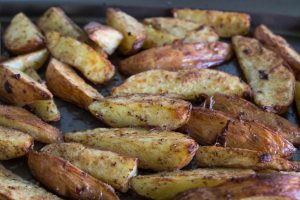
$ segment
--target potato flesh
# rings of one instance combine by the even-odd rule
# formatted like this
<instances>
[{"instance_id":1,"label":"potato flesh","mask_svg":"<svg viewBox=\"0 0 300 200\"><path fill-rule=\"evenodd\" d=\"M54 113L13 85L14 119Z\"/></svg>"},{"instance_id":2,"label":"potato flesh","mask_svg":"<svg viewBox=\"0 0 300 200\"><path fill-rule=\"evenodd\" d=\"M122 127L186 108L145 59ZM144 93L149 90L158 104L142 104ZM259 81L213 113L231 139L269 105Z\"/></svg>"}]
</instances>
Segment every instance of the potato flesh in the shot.
<instances>
[{"instance_id":1,"label":"potato flesh","mask_svg":"<svg viewBox=\"0 0 300 200\"><path fill-rule=\"evenodd\" d=\"M154 29L153 27L149 25L145 25L144 27L146 32L146 37L143 45L143 49L149 49L154 47L158 47L170 44L172 44L178 37L172 35L168 33L158 30Z\"/></svg>"}]
</instances>

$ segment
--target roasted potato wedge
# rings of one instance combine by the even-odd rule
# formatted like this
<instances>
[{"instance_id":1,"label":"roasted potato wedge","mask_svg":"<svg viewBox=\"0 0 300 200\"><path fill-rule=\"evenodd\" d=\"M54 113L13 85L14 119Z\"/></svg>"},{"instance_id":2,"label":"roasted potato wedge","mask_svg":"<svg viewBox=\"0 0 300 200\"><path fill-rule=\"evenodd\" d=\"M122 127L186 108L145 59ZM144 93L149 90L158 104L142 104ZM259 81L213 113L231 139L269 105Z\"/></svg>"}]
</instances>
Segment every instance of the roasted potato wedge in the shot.
<instances>
[{"instance_id":1,"label":"roasted potato wedge","mask_svg":"<svg viewBox=\"0 0 300 200\"><path fill-rule=\"evenodd\" d=\"M220 64L226 61L231 58L232 54L231 48L229 44L223 42L207 43L184 44L181 42L177 42L172 45L168 45L160 47L148 49L141 52L137 54L125 59L120 62L121 71L125 74L129 74L130 75L135 74L149 70L157 69L173 71L184 70L182 69L206 68Z\"/></svg>"},{"instance_id":2,"label":"roasted potato wedge","mask_svg":"<svg viewBox=\"0 0 300 200\"><path fill-rule=\"evenodd\" d=\"M232 116L232 117L242 119L240 120L256 121L262 124L268 128L279 134L291 142L295 145L300 145L300 131L298 127L290 122L286 119L280 116L273 113L263 111L252 103L236 96L231 96L219 94L215 94L214 96L208 98L207 105L210 109L217 110L221 111Z\"/></svg>"},{"instance_id":3,"label":"roasted potato wedge","mask_svg":"<svg viewBox=\"0 0 300 200\"><path fill-rule=\"evenodd\" d=\"M33 114L22 108L10 106L6 106L2 105L0 107L0 125L18 130L19 130L30 135L36 140L40 142L47 143L53 143L61 141L61 136L60 131L56 128L44 122Z\"/></svg>"},{"instance_id":4,"label":"roasted potato wedge","mask_svg":"<svg viewBox=\"0 0 300 200\"><path fill-rule=\"evenodd\" d=\"M84 43L78 41L70 37L65 37L56 32L50 32L46 34L47 46L52 55L59 60L74 67L83 73L84 76L92 82L96 84L102 83L110 79L114 75L115 69L113 65L106 58L102 56L93 49Z\"/></svg>"},{"instance_id":5,"label":"roasted potato wedge","mask_svg":"<svg viewBox=\"0 0 300 200\"><path fill-rule=\"evenodd\" d=\"M62 199L48 192L42 188L30 182L25 180L6 169L1 165L0 166L0 199L5 200L41 200L41 199L46 200L60 200Z\"/></svg>"},{"instance_id":6,"label":"roasted potato wedge","mask_svg":"<svg viewBox=\"0 0 300 200\"><path fill-rule=\"evenodd\" d=\"M106 23L110 26L116 29L122 33L124 37L119 46L119 49L121 53L127 55L135 53L143 46L143 43L146 37L144 26L134 18L133 17L118 9L108 8L106 11Z\"/></svg>"},{"instance_id":7,"label":"roasted potato wedge","mask_svg":"<svg viewBox=\"0 0 300 200\"><path fill-rule=\"evenodd\" d=\"M243 35L247 34L250 28L250 20L251 22L250 15L245 13L233 12L226 12L213 10L209 10L191 9L185 8L183 9L173 9L173 16L176 18L194 22L200 25L207 25L213 27L220 36L228 38L237 35Z\"/></svg>"},{"instance_id":8,"label":"roasted potato wedge","mask_svg":"<svg viewBox=\"0 0 300 200\"><path fill-rule=\"evenodd\" d=\"M300 181L300 177L280 174L276 175L272 174L258 174L251 177L240 178L229 180L229 181L220 185L214 187L193 189L189 190L178 195L174 200L202 200L206 199L213 200L227 200L229 196L230 199L257 200L271 200L278 199L283 200L283 196L285 200L299 199Z\"/></svg>"},{"instance_id":9,"label":"roasted potato wedge","mask_svg":"<svg viewBox=\"0 0 300 200\"><path fill-rule=\"evenodd\" d=\"M44 185L50 190L62 196L70 198L76 200L92 199L115 200L119 199L115 193L112 187L98 180L86 173L82 171L73 165L69 162L61 158L45 153L40 153L32 151L28 155L28 165L34 177Z\"/></svg>"},{"instance_id":10,"label":"roasted potato wedge","mask_svg":"<svg viewBox=\"0 0 300 200\"><path fill-rule=\"evenodd\" d=\"M106 183L123 192L126 192L128 189L130 179L137 174L137 158L125 157L109 151L103 151L90 148L84 146L78 143L61 143L59 144L51 144L46 146L41 149L42 152L45 152L51 155L61 157L66 160L70 162L77 167L82 170L88 173L94 177Z\"/></svg>"},{"instance_id":11,"label":"roasted potato wedge","mask_svg":"<svg viewBox=\"0 0 300 200\"><path fill-rule=\"evenodd\" d=\"M140 195L150 199L159 200L171 199L177 194L192 188L211 187L218 185L234 178L238 178L245 177L255 174L254 170L240 169L212 169L205 168L199 169L185 171L165 172L156 174L146 175L140 175L132 178L131 182L131 186L134 191Z\"/></svg>"},{"instance_id":12,"label":"roasted potato wedge","mask_svg":"<svg viewBox=\"0 0 300 200\"><path fill-rule=\"evenodd\" d=\"M262 170L269 169L281 171L298 171L300 168L300 162L296 161L292 161L286 160L278 156L269 154L268 153L249 150L245 149L224 147L212 146L200 146L196 153L196 162L199 167L215 167L238 168L245 168L258 170Z\"/></svg>"},{"instance_id":13,"label":"roasted potato wedge","mask_svg":"<svg viewBox=\"0 0 300 200\"><path fill-rule=\"evenodd\" d=\"M298 113L300 116L300 82L297 81L296 83L295 90L295 100L297 108ZM299 146L300 144L300 130L297 131L299 131L298 133L299 135L298 134Z\"/></svg>"},{"instance_id":14,"label":"roasted potato wedge","mask_svg":"<svg viewBox=\"0 0 300 200\"><path fill-rule=\"evenodd\" d=\"M112 127L120 128L125 127L147 127L145 128L154 127L159 129L168 130L174 130L180 127L186 123L190 117L191 105L190 103L179 99L174 99L167 97L163 96L145 95L127 95L129 96L113 97L107 97L99 101L93 102L89 107L90 112L96 117L100 119L104 122Z\"/></svg>"},{"instance_id":15,"label":"roasted potato wedge","mask_svg":"<svg viewBox=\"0 0 300 200\"><path fill-rule=\"evenodd\" d=\"M176 132L166 131L152 131L144 129L122 128L117 129L101 128L96 128L98 129L83 131L84 132L66 133L64 136L65 141L70 142L78 142L96 148L116 152L120 154L138 158L138 167L145 169L151 169L157 171L170 171L179 169L185 166L191 161L198 146L196 142L187 136Z\"/></svg>"},{"instance_id":16,"label":"roasted potato wedge","mask_svg":"<svg viewBox=\"0 0 300 200\"><path fill-rule=\"evenodd\" d=\"M295 78L293 74L284 64L282 59L275 53L265 48L255 39L239 36L235 36L232 40L235 51L241 68L249 84L252 88L255 103L267 111L272 112L278 113L282 113L286 111L289 105L293 102L295 86Z\"/></svg>"},{"instance_id":17,"label":"roasted potato wedge","mask_svg":"<svg viewBox=\"0 0 300 200\"><path fill-rule=\"evenodd\" d=\"M217 93L247 97L251 96L251 90L249 86L242 81L238 77L219 71L207 69L195 69L193 70L183 70L176 72L172 72L164 70L152 70L140 73L130 77L122 84L114 88L113 89L111 94L114 96L118 95L133 94L137 93L158 94L170 95L174 97L189 100L196 100L200 97L205 96L210 96Z\"/></svg>"},{"instance_id":18,"label":"roasted potato wedge","mask_svg":"<svg viewBox=\"0 0 300 200\"><path fill-rule=\"evenodd\" d=\"M66 101L73 103L78 106L83 108L88 109L88 107L93 101L103 99L102 95L95 89L84 81L72 68L65 64L60 62L53 58L49 63L47 68L46 75L46 82L49 89L55 95Z\"/></svg>"},{"instance_id":19,"label":"roasted potato wedge","mask_svg":"<svg viewBox=\"0 0 300 200\"><path fill-rule=\"evenodd\" d=\"M45 46L44 42L44 38L43 36L38 29L24 13L18 13L18 14L14 16L6 30L5 30L3 38L5 47L11 52L15 54L24 54L32 52L41 49Z\"/></svg>"},{"instance_id":20,"label":"roasted potato wedge","mask_svg":"<svg viewBox=\"0 0 300 200\"><path fill-rule=\"evenodd\" d=\"M177 39L179 39L179 38L166 32L155 29L150 25L145 25L144 28L145 28L146 36L145 40L143 44L143 49L149 49L154 47L158 47L171 44Z\"/></svg>"}]
</instances>

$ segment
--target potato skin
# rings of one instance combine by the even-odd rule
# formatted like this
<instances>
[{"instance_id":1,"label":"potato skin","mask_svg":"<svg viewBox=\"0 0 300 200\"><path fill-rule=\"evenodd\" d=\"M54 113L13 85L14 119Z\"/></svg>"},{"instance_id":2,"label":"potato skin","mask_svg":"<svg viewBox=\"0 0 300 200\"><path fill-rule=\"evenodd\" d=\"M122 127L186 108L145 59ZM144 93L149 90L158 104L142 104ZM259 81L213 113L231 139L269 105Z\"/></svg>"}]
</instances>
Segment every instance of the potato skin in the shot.
<instances>
[{"instance_id":1,"label":"potato skin","mask_svg":"<svg viewBox=\"0 0 300 200\"><path fill-rule=\"evenodd\" d=\"M46 82L49 89L54 95L59 97L64 100L72 103L78 106L83 108L88 109L88 107L93 101L103 99L102 95L95 89L91 86L86 83L72 68L65 64L53 58L49 62L46 73Z\"/></svg>"},{"instance_id":2,"label":"potato skin","mask_svg":"<svg viewBox=\"0 0 300 200\"><path fill-rule=\"evenodd\" d=\"M96 128L98 129L88 130L83 132L67 133L64 136L65 141L70 142L78 142L98 149L112 151L120 154L138 158L138 168L149 169L156 171L170 171L180 169L188 164L192 159L195 153L198 148L198 144L193 140L187 136L176 132L166 131L152 131L144 129L122 128L116 128L112 129L106 128Z\"/></svg>"},{"instance_id":3,"label":"potato skin","mask_svg":"<svg viewBox=\"0 0 300 200\"><path fill-rule=\"evenodd\" d=\"M119 200L118 196L115 194L114 189L110 186L94 178L88 174L82 171L73 165L69 162L58 157L50 155L46 153L40 153L32 151L28 155L28 165L33 176L43 184L49 189L58 194L65 197L68 197L75 200L93 199L114 200Z\"/></svg>"},{"instance_id":4,"label":"potato skin","mask_svg":"<svg viewBox=\"0 0 300 200\"><path fill-rule=\"evenodd\" d=\"M243 97L247 97L251 96L251 90L249 86L242 81L238 77L219 71L208 69L195 69L191 70L181 70L177 72L172 72L164 70L151 70L134 75L125 80L125 82L119 86L113 88L112 93L113 96L129 94L135 94L142 93L151 94L170 95L170 96L187 100L196 100L200 97L214 95L215 93L219 93L231 95L237 95Z\"/></svg>"},{"instance_id":5,"label":"potato skin","mask_svg":"<svg viewBox=\"0 0 300 200\"><path fill-rule=\"evenodd\" d=\"M188 120L190 116L191 107L192 105L188 102L179 99L175 99L163 96L147 95L126 95L128 96L112 97L106 97L100 101L96 101L92 103L89 107L90 112L96 117L100 119L104 122L112 127L118 128L127 127L136 127L155 128L165 130L174 130L180 127L185 124Z\"/></svg>"}]
</instances>

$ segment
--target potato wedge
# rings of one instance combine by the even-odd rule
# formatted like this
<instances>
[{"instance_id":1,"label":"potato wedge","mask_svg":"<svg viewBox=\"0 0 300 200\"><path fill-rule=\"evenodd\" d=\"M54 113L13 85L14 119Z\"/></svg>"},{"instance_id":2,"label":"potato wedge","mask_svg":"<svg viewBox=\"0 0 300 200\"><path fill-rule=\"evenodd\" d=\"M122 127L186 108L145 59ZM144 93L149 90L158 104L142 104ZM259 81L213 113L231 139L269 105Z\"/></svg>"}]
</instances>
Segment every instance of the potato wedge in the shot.
<instances>
[{"instance_id":1,"label":"potato wedge","mask_svg":"<svg viewBox=\"0 0 300 200\"><path fill-rule=\"evenodd\" d=\"M44 38L43 36L38 29L24 13L18 13L18 14L14 16L6 30L5 30L3 38L5 47L11 52L15 54L24 54L32 52L41 49L45 46L44 42Z\"/></svg>"},{"instance_id":2,"label":"potato wedge","mask_svg":"<svg viewBox=\"0 0 300 200\"><path fill-rule=\"evenodd\" d=\"M62 200L62 199L48 192L44 189L30 182L23 179L5 168L1 165L0 166L0 198L3 200L39 200L41 199L46 200Z\"/></svg>"},{"instance_id":3,"label":"potato wedge","mask_svg":"<svg viewBox=\"0 0 300 200\"><path fill-rule=\"evenodd\" d=\"M135 74L149 70L158 69L164 70L175 71L186 69L190 69L199 68L197 69L206 68L220 64L231 58L232 54L231 48L229 44L223 42L207 43L184 44L181 42L177 42L172 45L168 45L160 47L148 49L141 52L137 54L125 59L120 62L121 71L125 74L129 74L130 75Z\"/></svg>"},{"instance_id":4,"label":"potato wedge","mask_svg":"<svg viewBox=\"0 0 300 200\"><path fill-rule=\"evenodd\" d=\"M300 82L298 81L296 82L295 91L295 100L297 108L298 113L300 116ZM299 134L299 146L300 144L300 132Z\"/></svg>"},{"instance_id":5,"label":"potato wedge","mask_svg":"<svg viewBox=\"0 0 300 200\"><path fill-rule=\"evenodd\" d=\"M59 97L64 100L72 103L78 106L83 108L88 109L88 107L93 101L103 99L102 95L95 89L84 81L72 68L65 64L60 62L54 58L49 61L46 73L46 81L47 85L50 90L54 95Z\"/></svg>"},{"instance_id":6,"label":"potato wedge","mask_svg":"<svg viewBox=\"0 0 300 200\"><path fill-rule=\"evenodd\" d=\"M59 144L51 144L46 146L41 149L41 151L49 154L55 156L60 157L68 161L80 169L88 173L92 176L114 187L122 192L127 192L129 184L129 180L137 174L137 158L126 157L109 151L103 151L90 148L84 146L78 143L61 143Z\"/></svg>"},{"instance_id":7,"label":"potato wedge","mask_svg":"<svg viewBox=\"0 0 300 200\"><path fill-rule=\"evenodd\" d=\"M278 156L269 154L268 153L249 150L245 149L224 147L212 146L200 146L196 153L196 162L199 167L215 167L238 168L244 168L258 170L263 170L268 169L282 171L298 171L300 168L300 161L292 161L286 160Z\"/></svg>"},{"instance_id":8,"label":"potato wedge","mask_svg":"<svg viewBox=\"0 0 300 200\"><path fill-rule=\"evenodd\" d=\"M280 116L273 113L263 111L252 103L236 96L229 96L220 94L216 94L208 99L208 105L210 109L217 110L221 111L232 116L233 117L241 119L241 120L256 121L262 124L268 128L279 134L291 142L295 145L300 145L300 131L298 127L290 122L286 119Z\"/></svg>"},{"instance_id":9,"label":"potato wedge","mask_svg":"<svg viewBox=\"0 0 300 200\"><path fill-rule=\"evenodd\" d=\"M265 48L255 39L239 36L235 36L232 40L235 51L241 68L249 84L252 88L255 103L264 109L269 112L282 113L286 111L289 105L293 102L295 86L295 78L293 74L284 64L282 59L275 53Z\"/></svg>"},{"instance_id":10,"label":"potato wedge","mask_svg":"<svg viewBox=\"0 0 300 200\"><path fill-rule=\"evenodd\" d=\"M176 18L194 22L200 25L207 25L213 27L220 36L228 38L237 35L243 35L247 34L250 28L250 15L245 13L233 12L228 12L212 10L208 10L192 9L185 8L183 9L173 9L173 16Z\"/></svg>"},{"instance_id":11,"label":"potato wedge","mask_svg":"<svg viewBox=\"0 0 300 200\"><path fill-rule=\"evenodd\" d=\"M71 198L75 200L78 199L92 199L115 200L119 200L118 196L115 194L114 189L110 186L98 180L86 173L76 167L69 162L61 158L45 153L40 153L32 151L28 155L28 165L34 177L38 180L50 190L62 196Z\"/></svg>"},{"instance_id":12,"label":"potato wedge","mask_svg":"<svg viewBox=\"0 0 300 200\"><path fill-rule=\"evenodd\" d=\"M106 23L110 26L116 29L122 33L124 37L120 44L119 49L121 53L127 55L135 53L143 46L143 43L146 37L144 26L134 18L133 17L118 9L108 8L106 11Z\"/></svg>"},{"instance_id":13,"label":"potato wedge","mask_svg":"<svg viewBox=\"0 0 300 200\"><path fill-rule=\"evenodd\" d=\"M36 70L40 68L41 68L48 58L49 54L47 50L48 49L43 49L27 54L18 56L14 58L6 60L5 61L0 63L0 65L18 70L23 71L29 68L32 68Z\"/></svg>"},{"instance_id":14,"label":"potato wedge","mask_svg":"<svg viewBox=\"0 0 300 200\"><path fill-rule=\"evenodd\" d=\"M127 95L129 96L115 97L107 97L102 100L93 102L89 107L89 110L93 115L112 127L120 128L125 127L146 127L144 128L154 127L158 129L167 130L174 130L180 127L185 124L188 120L190 116L191 107L192 105L188 102L182 100L169 98L164 96L144 95Z\"/></svg>"},{"instance_id":15,"label":"potato wedge","mask_svg":"<svg viewBox=\"0 0 300 200\"><path fill-rule=\"evenodd\" d=\"M40 142L47 143L53 143L58 142L62 140L60 131L56 128L44 122L33 114L22 108L10 106L6 106L2 105L0 107L0 125L18 130L19 130L30 135L36 140Z\"/></svg>"},{"instance_id":16,"label":"potato wedge","mask_svg":"<svg viewBox=\"0 0 300 200\"><path fill-rule=\"evenodd\" d=\"M98 129L89 130L81 132L69 133L64 134L65 141L70 142L77 142L96 148L115 152L120 154L138 158L138 168L149 169L156 171L170 171L182 168L188 164L192 159L195 153L198 148L198 144L193 140L187 136L176 132L166 131L152 131L144 129L122 128L108 129L110 128L96 128Z\"/></svg>"},{"instance_id":17,"label":"potato wedge","mask_svg":"<svg viewBox=\"0 0 300 200\"><path fill-rule=\"evenodd\" d=\"M157 200L161 200L172 199L177 194L192 188L211 187L218 185L234 178L246 177L255 174L254 170L242 169L212 169L205 168L201 169L198 169L186 171L164 172L156 174L146 175L140 175L132 178L131 182L131 186L134 191L138 194L147 198Z\"/></svg>"},{"instance_id":18,"label":"potato wedge","mask_svg":"<svg viewBox=\"0 0 300 200\"><path fill-rule=\"evenodd\" d=\"M176 72L172 72L164 70L152 70L140 73L130 77L122 84L114 88L113 89L111 94L114 96L118 95L133 94L137 93L158 94L170 95L174 97L189 100L196 100L200 97L205 96L210 96L217 93L247 97L251 96L251 88L237 77L220 71L205 69L194 69L192 70L183 70Z\"/></svg>"},{"instance_id":19,"label":"potato wedge","mask_svg":"<svg viewBox=\"0 0 300 200\"><path fill-rule=\"evenodd\" d=\"M83 73L84 76L92 82L96 84L99 84L111 79L114 74L115 70L114 66L106 58L102 56L98 53L92 48L85 44L74 39L70 37L65 37L56 32L50 32L46 34L46 38L47 46L52 55L59 60L74 67Z\"/></svg>"},{"instance_id":20,"label":"potato wedge","mask_svg":"<svg viewBox=\"0 0 300 200\"><path fill-rule=\"evenodd\" d=\"M208 43L212 42L216 42L219 40L219 36L218 35L214 30L214 29L209 26L200 26L200 27L193 31L188 32L183 39L182 38L183 43L191 43L204 42L208 42Z\"/></svg>"},{"instance_id":21,"label":"potato wedge","mask_svg":"<svg viewBox=\"0 0 300 200\"><path fill-rule=\"evenodd\" d=\"M150 25L146 25L144 26L146 33L146 37L142 48L145 49L149 49L154 47L158 47L171 44L177 39L179 39L179 38L166 32L155 29Z\"/></svg>"}]
</instances>

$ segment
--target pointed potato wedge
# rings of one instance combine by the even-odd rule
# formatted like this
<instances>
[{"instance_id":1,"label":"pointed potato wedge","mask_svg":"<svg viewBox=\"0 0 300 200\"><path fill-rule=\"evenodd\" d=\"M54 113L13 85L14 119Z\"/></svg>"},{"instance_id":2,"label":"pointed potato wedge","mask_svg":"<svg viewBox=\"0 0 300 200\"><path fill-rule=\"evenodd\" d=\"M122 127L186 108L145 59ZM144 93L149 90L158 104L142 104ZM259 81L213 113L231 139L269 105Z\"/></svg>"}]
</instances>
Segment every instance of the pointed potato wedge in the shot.
<instances>
[{"instance_id":1,"label":"pointed potato wedge","mask_svg":"<svg viewBox=\"0 0 300 200\"><path fill-rule=\"evenodd\" d=\"M176 194L194 188L208 187L212 187L218 185L234 178L238 178L245 177L255 174L254 170L244 169L212 169L205 168L201 169L197 169L186 171L164 172L156 174L146 175L140 175L132 178L131 182L131 186L134 191L138 194L147 198L157 200L165 200L174 198Z\"/></svg>"},{"instance_id":2,"label":"pointed potato wedge","mask_svg":"<svg viewBox=\"0 0 300 200\"><path fill-rule=\"evenodd\" d=\"M140 93L169 95L178 98L189 100L196 100L200 97L205 96L210 96L217 93L247 97L251 96L251 88L239 78L235 76L219 71L207 69L195 69L193 70L183 70L176 72L172 72L164 70L152 70L140 73L130 77L121 85L113 88L112 93L113 96L120 95Z\"/></svg>"},{"instance_id":3,"label":"pointed potato wedge","mask_svg":"<svg viewBox=\"0 0 300 200\"><path fill-rule=\"evenodd\" d=\"M10 106L2 106L4 105L0 106L0 125L18 130L19 130L30 135L36 140L40 142L47 143L53 143L58 142L62 140L60 131L56 128L44 122L33 114L22 108Z\"/></svg>"},{"instance_id":4,"label":"pointed potato wedge","mask_svg":"<svg viewBox=\"0 0 300 200\"><path fill-rule=\"evenodd\" d=\"M156 69L175 71L186 69L191 69L198 68L198 69L211 67L212 66L218 65L230 59L232 55L231 48L229 44L223 42L207 43L184 44L181 42L177 42L172 45L168 45L160 47L148 49L141 52L137 54L125 59L120 62L121 71L125 74L129 74L130 75L139 73L144 71Z\"/></svg>"},{"instance_id":5,"label":"pointed potato wedge","mask_svg":"<svg viewBox=\"0 0 300 200\"><path fill-rule=\"evenodd\" d=\"M128 189L130 179L137 174L137 158L126 157L109 151L103 151L90 148L84 146L78 143L61 143L59 144L52 144L42 147L41 151L49 154L55 156L60 157L70 162L75 166L84 171L88 173L92 176L106 183L123 192L126 192Z\"/></svg>"},{"instance_id":6,"label":"pointed potato wedge","mask_svg":"<svg viewBox=\"0 0 300 200\"><path fill-rule=\"evenodd\" d=\"M196 155L196 162L199 167L215 167L238 168L244 168L258 170L262 170L269 169L281 171L298 171L300 168L300 162L296 161L292 161L286 160L278 156L269 154L267 153L238 148L221 147L213 146L202 146L197 149Z\"/></svg>"},{"instance_id":7,"label":"pointed potato wedge","mask_svg":"<svg viewBox=\"0 0 300 200\"><path fill-rule=\"evenodd\" d=\"M220 36L223 37L229 38L235 35L243 35L247 34L250 28L250 15L245 13L233 12L228 12L212 10L208 10L192 9L185 8L181 9L173 9L173 16L176 18L185 20L190 21L196 23L200 25L207 25L213 27Z\"/></svg>"},{"instance_id":8,"label":"pointed potato wedge","mask_svg":"<svg viewBox=\"0 0 300 200\"><path fill-rule=\"evenodd\" d=\"M138 168L149 169L156 171L170 171L182 168L188 164L192 159L199 145L193 140L187 136L176 132L166 131L152 131L144 129L122 128L117 129L101 128L96 128L98 129L83 131L84 132L66 133L64 136L65 141L70 142L78 142L96 148L115 152L120 154L138 158Z\"/></svg>"},{"instance_id":9,"label":"pointed potato wedge","mask_svg":"<svg viewBox=\"0 0 300 200\"><path fill-rule=\"evenodd\" d=\"M40 200L40 199L47 200L62 200L62 199L48 192L44 189L30 182L23 179L5 168L1 165L0 166L0 198L4 200Z\"/></svg>"},{"instance_id":10,"label":"pointed potato wedge","mask_svg":"<svg viewBox=\"0 0 300 200\"><path fill-rule=\"evenodd\" d=\"M149 49L154 47L158 47L171 44L177 39L179 39L179 38L166 32L155 29L150 25L146 25L144 26L146 33L146 37L142 48L145 49Z\"/></svg>"},{"instance_id":11,"label":"pointed potato wedge","mask_svg":"<svg viewBox=\"0 0 300 200\"><path fill-rule=\"evenodd\" d=\"M92 48L86 44L76 40L76 39L69 37L65 37L56 32L50 32L46 34L46 38L47 46L52 55L59 60L74 67L80 71L84 76L92 82L96 84L102 83L111 79L114 74L115 70L114 66L104 57L98 53Z\"/></svg>"},{"instance_id":12,"label":"pointed potato wedge","mask_svg":"<svg viewBox=\"0 0 300 200\"><path fill-rule=\"evenodd\" d=\"M133 17L118 9L108 8L106 11L106 23L110 26L116 29L122 33L124 37L120 44L119 49L121 53L127 55L135 53L141 48L146 37L144 26L134 18Z\"/></svg>"},{"instance_id":13,"label":"pointed potato wedge","mask_svg":"<svg viewBox=\"0 0 300 200\"><path fill-rule=\"evenodd\" d=\"M71 198L72 199L92 199L115 200L119 200L118 196L115 194L114 189L110 186L98 180L86 173L76 167L69 162L61 158L45 153L40 153L32 151L28 154L28 165L34 177L44 185L50 190L62 196Z\"/></svg>"},{"instance_id":14,"label":"pointed potato wedge","mask_svg":"<svg viewBox=\"0 0 300 200\"><path fill-rule=\"evenodd\" d=\"M235 36L232 40L235 51L241 68L249 84L252 88L255 103L264 109L270 112L281 113L285 112L290 104L293 102L295 86L295 78L293 74L284 64L282 59L275 53L265 48L255 39L239 36Z\"/></svg>"},{"instance_id":15,"label":"pointed potato wedge","mask_svg":"<svg viewBox=\"0 0 300 200\"><path fill-rule=\"evenodd\" d=\"M102 95L95 89L84 81L72 68L65 64L60 62L54 58L49 61L46 73L46 82L49 89L55 96L59 97L64 100L72 103L78 106L83 108L88 109L88 107L93 101L103 99Z\"/></svg>"},{"instance_id":16,"label":"pointed potato wedge","mask_svg":"<svg viewBox=\"0 0 300 200\"><path fill-rule=\"evenodd\" d=\"M168 130L174 130L180 127L185 124L188 120L190 116L191 104L188 102L182 100L169 98L164 96L144 95L127 95L129 96L115 97L107 97L99 101L93 102L89 107L90 112L96 117L100 119L104 122L112 127L120 128L125 127L147 127L145 128L154 127L159 129Z\"/></svg>"}]
</instances>

